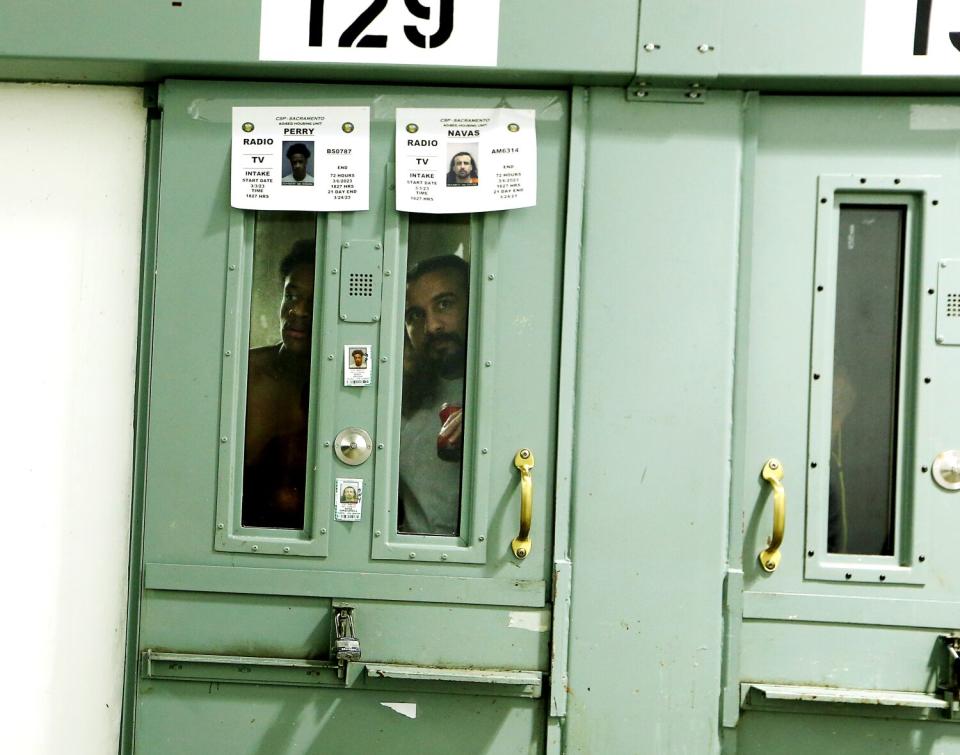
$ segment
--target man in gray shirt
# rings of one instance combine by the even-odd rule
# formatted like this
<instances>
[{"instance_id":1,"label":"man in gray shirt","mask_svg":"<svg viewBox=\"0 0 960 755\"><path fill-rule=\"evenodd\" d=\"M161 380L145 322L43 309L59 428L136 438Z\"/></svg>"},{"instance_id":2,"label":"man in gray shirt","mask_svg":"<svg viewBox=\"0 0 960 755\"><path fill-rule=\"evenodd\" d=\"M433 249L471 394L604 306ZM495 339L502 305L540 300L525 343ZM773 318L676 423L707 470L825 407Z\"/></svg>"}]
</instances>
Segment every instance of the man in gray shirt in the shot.
<instances>
[{"instance_id":1,"label":"man in gray shirt","mask_svg":"<svg viewBox=\"0 0 960 755\"><path fill-rule=\"evenodd\" d=\"M469 265L462 259L451 254L425 260L408 271L405 314L406 348L400 454L401 509L398 527L401 533L455 535L459 533L463 430L464 379L466 364Z\"/></svg>"}]
</instances>

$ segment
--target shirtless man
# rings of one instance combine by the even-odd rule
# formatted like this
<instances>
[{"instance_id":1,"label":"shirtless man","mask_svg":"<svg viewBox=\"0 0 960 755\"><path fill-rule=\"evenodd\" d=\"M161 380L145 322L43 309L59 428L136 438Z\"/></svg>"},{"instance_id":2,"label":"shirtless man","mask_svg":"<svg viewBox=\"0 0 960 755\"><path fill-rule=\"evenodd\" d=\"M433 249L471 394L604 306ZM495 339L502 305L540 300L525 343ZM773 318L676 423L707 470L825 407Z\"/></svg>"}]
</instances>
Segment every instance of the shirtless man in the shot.
<instances>
[{"instance_id":1,"label":"shirtless man","mask_svg":"<svg viewBox=\"0 0 960 755\"><path fill-rule=\"evenodd\" d=\"M249 358L245 445L243 526L256 526L303 528L307 422L315 262L314 241L299 240L280 264L283 292L279 312L280 340L278 344L250 350Z\"/></svg>"}]
</instances>

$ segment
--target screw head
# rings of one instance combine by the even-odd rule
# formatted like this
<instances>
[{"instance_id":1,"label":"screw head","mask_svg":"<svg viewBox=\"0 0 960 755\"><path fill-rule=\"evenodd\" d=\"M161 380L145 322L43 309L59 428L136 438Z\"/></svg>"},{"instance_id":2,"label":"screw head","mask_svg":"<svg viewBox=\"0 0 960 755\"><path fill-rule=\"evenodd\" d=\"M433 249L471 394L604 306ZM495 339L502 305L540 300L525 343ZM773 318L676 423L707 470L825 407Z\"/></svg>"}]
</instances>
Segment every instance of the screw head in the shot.
<instances>
[{"instance_id":1,"label":"screw head","mask_svg":"<svg viewBox=\"0 0 960 755\"><path fill-rule=\"evenodd\" d=\"M644 51L651 52L655 50L660 46L655 43L649 42L644 45Z\"/></svg>"},{"instance_id":2,"label":"screw head","mask_svg":"<svg viewBox=\"0 0 960 755\"><path fill-rule=\"evenodd\" d=\"M251 545L251 549L253 552L257 552L259 549L258 545L253 545L252 547Z\"/></svg>"},{"instance_id":3,"label":"screw head","mask_svg":"<svg viewBox=\"0 0 960 755\"><path fill-rule=\"evenodd\" d=\"M530 457L530 451L527 449L521 449L520 454L521 458L526 459Z\"/></svg>"},{"instance_id":4,"label":"screw head","mask_svg":"<svg viewBox=\"0 0 960 755\"><path fill-rule=\"evenodd\" d=\"M380 360L382 363L386 363L388 361L388 357L386 356L381 356Z\"/></svg>"},{"instance_id":5,"label":"screw head","mask_svg":"<svg viewBox=\"0 0 960 755\"><path fill-rule=\"evenodd\" d=\"M230 265L229 266L229 270L233 271L236 270L236 265L232 264Z\"/></svg>"},{"instance_id":6,"label":"screw head","mask_svg":"<svg viewBox=\"0 0 960 755\"><path fill-rule=\"evenodd\" d=\"M488 449L486 448L482 448L481 451L482 454L488 454Z\"/></svg>"},{"instance_id":7,"label":"screw head","mask_svg":"<svg viewBox=\"0 0 960 755\"><path fill-rule=\"evenodd\" d=\"M518 558L524 558L526 555L526 550L522 548L518 549L516 554Z\"/></svg>"},{"instance_id":8,"label":"screw head","mask_svg":"<svg viewBox=\"0 0 960 755\"><path fill-rule=\"evenodd\" d=\"M228 439L227 436L221 436L220 441L222 443L226 443Z\"/></svg>"},{"instance_id":9,"label":"screw head","mask_svg":"<svg viewBox=\"0 0 960 755\"><path fill-rule=\"evenodd\" d=\"M488 280L492 280L491 281L495 279L495 275L494 274L490 274L487 276Z\"/></svg>"},{"instance_id":10,"label":"screw head","mask_svg":"<svg viewBox=\"0 0 960 755\"><path fill-rule=\"evenodd\" d=\"M378 250L382 248L382 244L380 243L376 243L375 245L375 249L379 249Z\"/></svg>"},{"instance_id":11,"label":"screw head","mask_svg":"<svg viewBox=\"0 0 960 755\"><path fill-rule=\"evenodd\" d=\"M769 464L770 469L777 469L779 468L779 464L775 461L771 461Z\"/></svg>"},{"instance_id":12,"label":"screw head","mask_svg":"<svg viewBox=\"0 0 960 755\"><path fill-rule=\"evenodd\" d=\"M283 552L285 553L289 553L290 551L290 547L288 546L284 546L283 548Z\"/></svg>"},{"instance_id":13,"label":"screw head","mask_svg":"<svg viewBox=\"0 0 960 755\"><path fill-rule=\"evenodd\" d=\"M447 554L443 553L445 554L441 554L441 560L446 561L448 558Z\"/></svg>"},{"instance_id":14,"label":"screw head","mask_svg":"<svg viewBox=\"0 0 960 755\"><path fill-rule=\"evenodd\" d=\"M416 558L416 554L414 552L410 552L409 554L409 558L411 559L415 559Z\"/></svg>"},{"instance_id":15,"label":"screw head","mask_svg":"<svg viewBox=\"0 0 960 755\"><path fill-rule=\"evenodd\" d=\"M336 268L332 268L330 272L331 272L332 275L336 275L338 271L338 269Z\"/></svg>"},{"instance_id":16,"label":"screw head","mask_svg":"<svg viewBox=\"0 0 960 755\"><path fill-rule=\"evenodd\" d=\"M485 540L485 536L482 536L482 535L478 537L478 542L484 542Z\"/></svg>"},{"instance_id":17,"label":"screw head","mask_svg":"<svg viewBox=\"0 0 960 755\"><path fill-rule=\"evenodd\" d=\"M492 366L492 361L488 361L490 360L486 361L485 362L485 366L488 367Z\"/></svg>"},{"instance_id":18,"label":"screw head","mask_svg":"<svg viewBox=\"0 0 960 755\"><path fill-rule=\"evenodd\" d=\"M344 242L343 247L345 248L349 248L350 246L350 242Z\"/></svg>"},{"instance_id":19,"label":"screw head","mask_svg":"<svg viewBox=\"0 0 960 755\"><path fill-rule=\"evenodd\" d=\"M937 344L938 343L943 343L945 339L944 339L943 335L938 334L936 337Z\"/></svg>"},{"instance_id":20,"label":"screw head","mask_svg":"<svg viewBox=\"0 0 960 755\"><path fill-rule=\"evenodd\" d=\"M321 535L325 535L327 533L327 529L324 527L320 529L320 533Z\"/></svg>"},{"instance_id":21,"label":"screw head","mask_svg":"<svg viewBox=\"0 0 960 755\"><path fill-rule=\"evenodd\" d=\"M225 526L223 522L217 524L217 528L222 530Z\"/></svg>"},{"instance_id":22,"label":"screw head","mask_svg":"<svg viewBox=\"0 0 960 755\"><path fill-rule=\"evenodd\" d=\"M703 43L698 46L697 49L701 54L709 52L714 49L710 44Z\"/></svg>"},{"instance_id":23,"label":"screw head","mask_svg":"<svg viewBox=\"0 0 960 755\"><path fill-rule=\"evenodd\" d=\"M382 531L378 530L376 532L375 530L374 536L378 538L381 537L381 532Z\"/></svg>"},{"instance_id":24,"label":"screw head","mask_svg":"<svg viewBox=\"0 0 960 755\"><path fill-rule=\"evenodd\" d=\"M385 270L384 274L386 278L387 277L390 277L392 273L391 272L390 270Z\"/></svg>"}]
</instances>

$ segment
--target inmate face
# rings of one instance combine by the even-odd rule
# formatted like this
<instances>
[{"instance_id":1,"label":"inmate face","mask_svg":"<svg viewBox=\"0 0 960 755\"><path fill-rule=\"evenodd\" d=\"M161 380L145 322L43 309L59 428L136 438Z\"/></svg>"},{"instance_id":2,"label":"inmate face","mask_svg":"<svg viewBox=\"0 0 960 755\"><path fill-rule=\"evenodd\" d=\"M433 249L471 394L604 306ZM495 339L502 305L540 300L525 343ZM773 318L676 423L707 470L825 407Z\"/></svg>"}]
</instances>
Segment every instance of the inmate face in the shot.
<instances>
[{"instance_id":1,"label":"inmate face","mask_svg":"<svg viewBox=\"0 0 960 755\"><path fill-rule=\"evenodd\" d=\"M411 223L404 315L404 356L403 401L400 438L400 493L398 529L403 534L456 535L460 532L463 444L466 419L465 386L469 300L469 220L467 216L456 216L445 223L414 214Z\"/></svg>"},{"instance_id":2,"label":"inmate face","mask_svg":"<svg viewBox=\"0 0 960 755\"><path fill-rule=\"evenodd\" d=\"M302 529L304 522L307 457L307 422L310 400L310 361L313 336L315 261L315 238L288 239L292 232L289 228L272 236L258 234L254 257L254 298L251 308L251 332L248 369L241 524L246 527Z\"/></svg>"}]
</instances>

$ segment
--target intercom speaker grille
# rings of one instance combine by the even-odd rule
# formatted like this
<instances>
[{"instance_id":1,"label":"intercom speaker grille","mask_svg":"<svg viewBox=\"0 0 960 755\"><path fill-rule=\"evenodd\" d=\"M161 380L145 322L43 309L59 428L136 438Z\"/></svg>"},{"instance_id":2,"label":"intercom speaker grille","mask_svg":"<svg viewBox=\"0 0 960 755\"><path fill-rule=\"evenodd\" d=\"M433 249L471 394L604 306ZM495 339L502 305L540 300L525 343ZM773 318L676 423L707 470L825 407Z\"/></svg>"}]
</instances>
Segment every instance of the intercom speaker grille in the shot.
<instances>
[{"instance_id":1,"label":"intercom speaker grille","mask_svg":"<svg viewBox=\"0 0 960 755\"><path fill-rule=\"evenodd\" d=\"M374 294L374 275L365 273L350 273L348 284L348 292L349 296L372 297Z\"/></svg>"},{"instance_id":2,"label":"intercom speaker grille","mask_svg":"<svg viewBox=\"0 0 960 755\"><path fill-rule=\"evenodd\" d=\"M946 309L946 313L947 317L960 317L960 293L952 293L947 294Z\"/></svg>"},{"instance_id":3,"label":"intercom speaker grille","mask_svg":"<svg viewBox=\"0 0 960 755\"><path fill-rule=\"evenodd\" d=\"M340 320L344 322L370 323L379 321L381 315L383 279L383 246L381 241L376 239L366 240L351 239L342 243L340 257L339 298Z\"/></svg>"}]
</instances>

